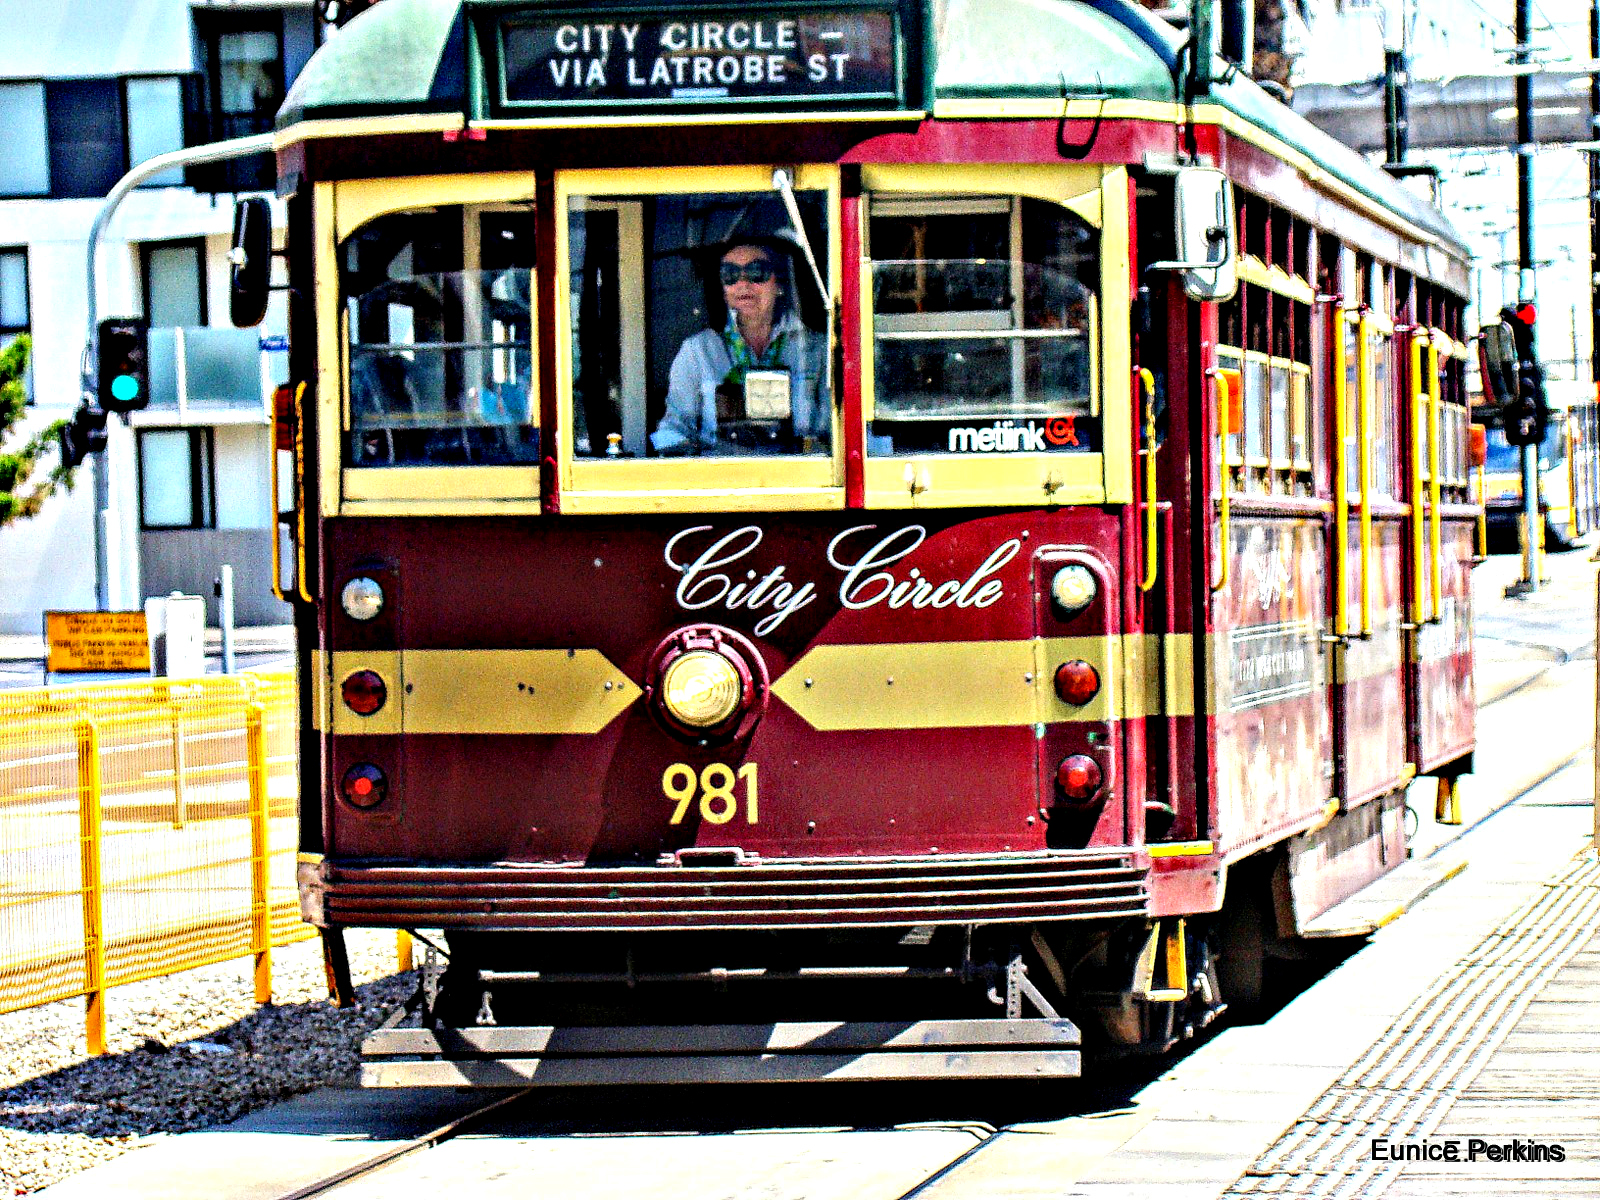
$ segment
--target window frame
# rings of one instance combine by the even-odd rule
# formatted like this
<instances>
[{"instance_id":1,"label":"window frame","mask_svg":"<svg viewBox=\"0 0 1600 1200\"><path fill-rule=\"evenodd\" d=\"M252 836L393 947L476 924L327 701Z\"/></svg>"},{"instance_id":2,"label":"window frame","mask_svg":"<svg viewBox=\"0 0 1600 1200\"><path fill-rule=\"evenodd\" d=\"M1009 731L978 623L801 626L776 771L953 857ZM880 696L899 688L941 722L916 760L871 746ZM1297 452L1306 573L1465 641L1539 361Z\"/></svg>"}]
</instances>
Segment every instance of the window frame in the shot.
<instances>
[{"instance_id":1,"label":"window frame","mask_svg":"<svg viewBox=\"0 0 1600 1200\"><path fill-rule=\"evenodd\" d=\"M864 164L861 169L863 227L873 198L940 198L1027 197L1069 209L1099 231L1098 329L1092 337L1092 395L1097 396L1101 430L1101 450L1086 454L982 453L863 456L865 504L868 509L1064 505L1133 502L1133 443L1131 353L1125 322L1130 303L1129 186L1126 166L1087 164L1012 164L1002 173L981 165L920 164ZM851 434L864 437L864 424L875 389L875 327L872 306L872 260L862 254L859 326L863 426Z\"/></svg>"},{"instance_id":2,"label":"window frame","mask_svg":"<svg viewBox=\"0 0 1600 1200\"><path fill-rule=\"evenodd\" d=\"M586 198L601 202L631 197L740 192L773 195L770 167L727 166L707 169L692 167L557 170L554 182L555 259L555 381L558 413L557 458L563 512L581 513L699 512L713 506L724 511L831 510L844 508L845 427L840 382L838 329L827 331L832 430L829 454L749 457L677 456L614 460L577 458L574 449L575 380L573 376L570 211L573 198ZM824 192L828 220L826 281L835 312L840 308L842 243L840 170L836 164L802 164L796 169L793 185L797 192Z\"/></svg>"},{"instance_id":3,"label":"window frame","mask_svg":"<svg viewBox=\"0 0 1600 1200\"><path fill-rule=\"evenodd\" d=\"M340 256L345 240L364 225L380 217L426 207L525 205L535 221L535 175L531 172L502 172L463 176L442 175L318 182L313 194L317 291L316 300L318 334L317 413L323 515L537 515L542 511L539 464L346 467L342 451L352 418L347 315L341 290ZM537 263L530 275L530 376L537 386L540 377L540 289L544 266ZM538 386L530 395L530 413L541 413Z\"/></svg>"},{"instance_id":4,"label":"window frame","mask_svg":"<svg viewBox=\"0 0 1600 1200\"><path fill-rule=\"evenodd\" d=\"M151 258L154 251L193 248L196 253L197 290L199 323L196 327L204 327L210 324L209 307L208 266L205 237L192 237L141 242L139 248L140 281L142 310L148 321L151 316Z\"/></svg>"},{"instance_id":5,"label":"window frame","mask_svg":"<svg viewBox=\"0 0 1600 1200\"><path fill-rule=\"evenodd\" d=\"M9 78L0 81L0 87L36 87L39 100L39 113L43 121L43 161L44 187L42 191L24 192L0 191L0 199L48 199L54 197L54 183L50 166L50 131L47 81L41 78Z\"/></svg>"},{"instance_id":6,"label":"window frame","mask_svg":"<svg viewBox=\"0 0 1600 1200\"><path fill-rule=\"evenodd\" d=\"M207 425L140 427L136 429L136 452L135 456L139 527L142 532L161 532L216 529L216 460L213 428ZM145 443L150 434L186 433L188 439L191 520L184 524L152 524L147 520L145 502Z\"/></svg>"}]
</instances>

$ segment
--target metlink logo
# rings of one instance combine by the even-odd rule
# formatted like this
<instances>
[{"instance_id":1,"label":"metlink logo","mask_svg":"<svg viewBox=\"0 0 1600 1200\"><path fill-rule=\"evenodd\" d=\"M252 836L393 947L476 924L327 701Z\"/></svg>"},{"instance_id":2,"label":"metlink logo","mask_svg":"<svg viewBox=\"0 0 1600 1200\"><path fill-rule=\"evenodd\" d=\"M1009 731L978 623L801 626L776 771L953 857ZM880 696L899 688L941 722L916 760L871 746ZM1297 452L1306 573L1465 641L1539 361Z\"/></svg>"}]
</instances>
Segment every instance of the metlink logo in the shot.
<instances>
[{"instance_id":1,"label":"metlink logo","mask_svg":"<svg viewBox=\"0 0 1600 1200\"><path fill-rule=\"evenodd\" d=\"M1010 419L996 421L990 426L981 428L973 426L953 427L948 431L948 449L949 453L972 452L987 453L1042 452L1054 448L1079 445L1075 427L1075 416L1050 417L1043 421L1030 420L1021 422Z\"/></svg>"}]
</instances>

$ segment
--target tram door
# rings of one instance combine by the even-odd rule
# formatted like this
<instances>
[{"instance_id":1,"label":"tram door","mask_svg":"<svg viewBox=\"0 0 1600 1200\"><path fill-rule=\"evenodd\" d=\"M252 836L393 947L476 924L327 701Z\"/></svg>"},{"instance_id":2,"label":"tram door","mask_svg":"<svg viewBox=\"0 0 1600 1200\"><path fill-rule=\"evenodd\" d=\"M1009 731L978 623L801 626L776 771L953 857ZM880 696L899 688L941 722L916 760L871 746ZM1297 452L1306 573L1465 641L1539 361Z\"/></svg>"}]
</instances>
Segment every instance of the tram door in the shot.
<instances>
[{"instance_id":1,"label":"tram door","mask_svg":"<svg viewBox=\"0 0 1600 1200\"><path fill-rule=\"evenodd\" d=\"M1406 656L1405 520L1396 381L1398 353L1392 320L1391 276L1370 260L1353 261L1346 253L1344 302L1334 315L1334 518L1332 566L1335 647L1334 704L1337 763L1333 794L1348 811L1391 791L1404 776L1407 761L1405 668Z\"/></svg>"}]
</instances>

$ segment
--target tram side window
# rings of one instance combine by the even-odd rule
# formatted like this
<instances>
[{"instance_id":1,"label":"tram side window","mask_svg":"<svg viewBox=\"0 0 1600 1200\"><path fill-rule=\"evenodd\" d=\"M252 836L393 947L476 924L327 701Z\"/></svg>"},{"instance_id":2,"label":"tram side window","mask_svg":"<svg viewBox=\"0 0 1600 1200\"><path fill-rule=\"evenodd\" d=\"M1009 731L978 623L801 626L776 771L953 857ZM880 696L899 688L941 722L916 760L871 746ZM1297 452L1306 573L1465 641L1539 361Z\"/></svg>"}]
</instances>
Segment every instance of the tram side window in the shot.
<instances>
[{"instance_id":1,"label":"tram side window","mask_svg":"<svg viewBox=\"0 0 1600 1200\"><path fill-rule=\"evenodd\" d=\"M444 206L384 215L357 230L340 248L341 288L348 331L350 415L346 462L361 467L531 464L539 461L537 410L533 401L532 294L535 240L531 207Z\"/></svg>"},{"instance_id":2,"label":"tram side window","mask_svg":"<svg viewBox=\"0 0 1600 1200\"><path fill-rule=\"evenodd\" d=\"M934 453L1090 452L1100 449L1095 343L1098 336L1099 247L1097 230L1071 211L1043 201L1017 197L877 198L871 202L868 238L872 266L873 388L868 400L868 452L879 456Z\"/></svg>"},{"instance_id":3,"label":"tram side window","mask_svg":"<svg viewBox=\"0 0 1600 1200\"><path fill-rule=\"evenodd\" d=\"M573 453L578 459L616 460L655 457L826 456L833 437L831 358L824 303L803 248L808 243L823 279L829 272L825 193L805 190L795 193L805 235L794 229L781 198L774 193L682 193L651 196L574 196L567 212Z\"/></svg>"}]
</instances>

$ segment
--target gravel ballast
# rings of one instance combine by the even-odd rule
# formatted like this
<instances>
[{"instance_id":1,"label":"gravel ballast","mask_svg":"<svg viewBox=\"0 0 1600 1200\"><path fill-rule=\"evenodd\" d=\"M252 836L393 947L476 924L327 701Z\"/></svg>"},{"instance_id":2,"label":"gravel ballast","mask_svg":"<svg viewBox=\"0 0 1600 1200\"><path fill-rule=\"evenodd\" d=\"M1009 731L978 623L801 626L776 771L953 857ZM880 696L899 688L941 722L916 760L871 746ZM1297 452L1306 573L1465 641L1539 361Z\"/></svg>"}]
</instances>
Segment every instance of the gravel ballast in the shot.
<instances>
[{"instance_id":1,"label":"gravel ballast","mask_svg":"<svg viewBox=\"0 0 1600 1200\"><path fill-rule=\"evenodd\" d=\"M257 1006L253 998L253 960L246 958L110 990L107 994L107 1055L92 1058L86 1054L83 1000L64 1001L0 1016L0 1195L27 1195L162 1136L213 1126L311 1089L355 1081L361 1039L414 991L414 974L398 975L395 934L361 930L347 936L358 1006L340 1011L328 1002L319 940L273 949L273 1005Z\"/></svg>"}]
</instances>

